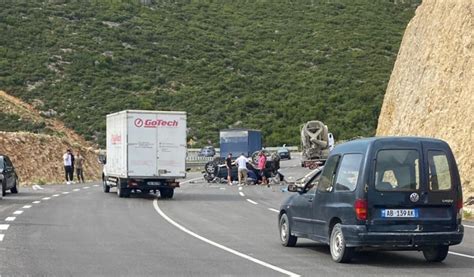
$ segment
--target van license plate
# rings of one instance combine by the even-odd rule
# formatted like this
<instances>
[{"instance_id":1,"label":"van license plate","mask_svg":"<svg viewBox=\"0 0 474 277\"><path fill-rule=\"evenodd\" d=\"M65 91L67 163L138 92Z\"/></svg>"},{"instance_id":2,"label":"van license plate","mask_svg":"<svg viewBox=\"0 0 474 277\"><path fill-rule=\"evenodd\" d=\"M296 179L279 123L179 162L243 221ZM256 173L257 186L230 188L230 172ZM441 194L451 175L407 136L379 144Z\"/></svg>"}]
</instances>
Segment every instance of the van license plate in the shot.
<instances>
[{"instance_id":1,"label":"van license plate","mask_svg":"<svg viewBox=\"0 0 474 277\"><path fill-rule=\"evenodd\" d=\"M158 186L162 184L159 182L148 182L146 183L150 186Z\"/></svg>"},{"instance_id":2,"label":"van license plate","mask_svg":"<svg viewBox=\"0 0 474 277\"><path fill-rule=\"evenodd\" d=\"M418 209L382 209L381 212L381 216L384 218L418 218Z\"/></svg>"}]
</instances>

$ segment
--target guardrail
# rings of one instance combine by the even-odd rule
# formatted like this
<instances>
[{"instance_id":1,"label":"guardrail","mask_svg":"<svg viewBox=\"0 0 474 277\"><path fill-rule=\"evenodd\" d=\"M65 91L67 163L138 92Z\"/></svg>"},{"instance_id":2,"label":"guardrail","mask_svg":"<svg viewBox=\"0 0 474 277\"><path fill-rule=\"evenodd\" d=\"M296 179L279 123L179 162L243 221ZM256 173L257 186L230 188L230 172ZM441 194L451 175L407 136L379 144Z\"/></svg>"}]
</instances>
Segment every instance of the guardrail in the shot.
<instances>
[{"instance_id":1,"label":"guardrail","mask_svg":"<svg viewBox=\"0 0 474 277\"><path fill-rule=\"evenodd\" d=\"M203 166L208 162L214 160L215 158L220 156L220 150L219 148L215 148L217 154L213 157L209 157L199 156L200 149L196 148L188 148L187 150L186 165L190 167L198 167ZM291 146L290 147L286 147L289 151L293 152L297 152L299 147ZM266 147L265 149L269 151L275 152L281 147Z\"/></svg>"}]
</instances>

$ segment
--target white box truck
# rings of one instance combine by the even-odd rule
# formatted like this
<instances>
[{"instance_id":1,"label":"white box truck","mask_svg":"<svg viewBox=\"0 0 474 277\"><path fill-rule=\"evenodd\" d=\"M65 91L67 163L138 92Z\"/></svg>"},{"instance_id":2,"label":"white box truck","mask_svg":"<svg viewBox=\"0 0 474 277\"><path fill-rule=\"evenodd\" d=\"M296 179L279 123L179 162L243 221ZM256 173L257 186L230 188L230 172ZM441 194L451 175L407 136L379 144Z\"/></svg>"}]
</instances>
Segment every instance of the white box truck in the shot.
<instances>
[{"instance_id":1,"label":"white box truck","mask_svg":"<svg viewBox=\"0 0 474 277\"><path fill-rule=\"evenodd\" d=\"M106 122L106 138L107 156L102 175L104 192L109 192L111 187L116 187L118 197L128 197L132 191L139 191L146 193L159 191L161 198L172 198L176 187L179 187L179 183L176 179L186 177L185 161L186 157L186 113L174 111L160 111L127 110L107 115Z\"/></svg>"}]
</instances>

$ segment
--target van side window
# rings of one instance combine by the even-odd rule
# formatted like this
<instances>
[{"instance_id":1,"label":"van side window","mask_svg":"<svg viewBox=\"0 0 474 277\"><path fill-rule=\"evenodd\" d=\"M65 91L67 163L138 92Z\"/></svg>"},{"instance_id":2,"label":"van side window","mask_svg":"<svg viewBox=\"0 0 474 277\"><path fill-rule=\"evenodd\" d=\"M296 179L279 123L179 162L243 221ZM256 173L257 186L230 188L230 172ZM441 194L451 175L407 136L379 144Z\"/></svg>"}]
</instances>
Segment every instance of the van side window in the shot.
<instances>
[{"instance_id":1,"label":"van side window","mask_svg":"<svg viewBox=\"0 0 474 277\"><path fill-rule=\"evenodd\" d=\"M418 190L420 185L419 166L419 154L417 150L407 150L399 149L397 150L382 150L377 153L375 181L375 188L380 191L407 191Z\"/></svg>"},{"instance_id":2,"label":"van side window","mask_svg":"<svg viewBox=\"0 0 474 277\"><path fill-rule=\"evenodd\" d=\"M340 156L336 155L329 158L326 163L322 172L321 175L317 190L323 192L330 192L332 189L335 175Z\"/></svg>"},{"instance_id":3,"label":"van side window","mask_svg":"<svg viewBox=\"0 0 474 277\"><path fill-rule=\"evenodd\" d=\"M451 172L449 166L448 159L445 153L441 151L428 151L429 175L429 186L430 190L435 191L446 190L450 190L452 186Z\"/></svg>"},{"instance_id":4,"label":"van side window","mask_svg":"<svg viewBox=\"0 0 474 277\"><path fill-rule=\"evenodd\" d=\"M358 179L360 169L363 155L361 154L347 154L343 156L337 175L335 186L335 191L353 191L356 187Z\"/></svg>"}]
</instances>

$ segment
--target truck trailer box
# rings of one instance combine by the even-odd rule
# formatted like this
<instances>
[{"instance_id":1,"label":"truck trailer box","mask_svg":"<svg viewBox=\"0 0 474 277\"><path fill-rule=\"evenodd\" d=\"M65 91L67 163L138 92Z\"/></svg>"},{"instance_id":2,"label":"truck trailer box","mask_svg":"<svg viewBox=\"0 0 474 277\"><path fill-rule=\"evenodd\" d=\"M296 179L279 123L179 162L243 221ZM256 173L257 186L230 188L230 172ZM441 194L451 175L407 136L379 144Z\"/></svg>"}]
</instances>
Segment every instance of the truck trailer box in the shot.
<instances>
[{"instance_id":1,"label":"truck trailer box","mask_svg":"<svg viewBox=\"0 0 474 277\"><path fill-rule=\"evenodd\" d=\"M233 157L238 157L242 152L249 158L254 152L262 149L262 135L261 131L257 130L245 129L226 129L220 131L220 157L226 157L228 153L232 153Z\"/></svg>"},{"instance_id":2,"label":"truck trailer box","mask_svg":"<svg viewBox=\"0 0 474 277\"><path fill-rule=\"evenodd\" d=\"M175 179L186 177L185 161L186 157L186 113L173 111L156 111L127 110L107 115L106 119L107 159L104 170L105 186L117 186L117 189L122 188L128 191L135 188L142 190L155 190L153 185L162 188L175 183Z\"/></svg>"}]
</instances>

